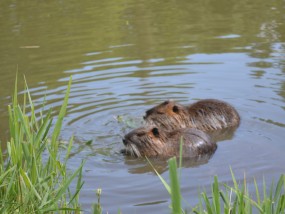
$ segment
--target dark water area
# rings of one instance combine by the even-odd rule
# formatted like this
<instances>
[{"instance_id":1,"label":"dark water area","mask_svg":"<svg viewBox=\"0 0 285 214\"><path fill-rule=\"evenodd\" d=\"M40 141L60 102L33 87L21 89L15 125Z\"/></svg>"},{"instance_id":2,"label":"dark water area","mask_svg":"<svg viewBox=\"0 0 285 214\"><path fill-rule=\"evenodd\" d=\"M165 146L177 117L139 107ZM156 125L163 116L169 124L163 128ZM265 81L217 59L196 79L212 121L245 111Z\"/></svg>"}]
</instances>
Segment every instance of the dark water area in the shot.
<instances>
[{"instance_id":1,"label":"dark water area","mask_svg":"<svg viewBox=\"0 0 285 214\"><path fill-rule=\"evenodd\" d=\"M75 147L69 163L70 170L78 167L82 159L86 159L84 170L84 185L80 198L85 213L90 213L91 207L97 200L95 190L102 187L101 202L105 213L117 213L119 209L124 213L169 213L169 195L146 160L126 157L119 152L123 147L122 136L134 127L140 126L145 110L167 99L173 99L185 104L206 98L216 98L231 103L241 115L241 124L232 136L218 143L218 148L211 159L185 163L181 173L181 187L183 196L189 204L185 204L185 208L196 205L201 188L209 191L214 175L218 175L220 181L230 183L231 179L230 166L238 179L242 179L245 173L251 189L254 177L261 186L263 177L269 184L285 171L285 21L285 1L279 1L193 1L131 1L127 0L119 1L9 1L5 0L0 2L0 132L0 138L4 147L9 138L7 105L11 103L16 73L18 72L19 88L23 90L25 74L36 108L40 109L43 101L47 100L46 109L53 108L54 115L58 114L70 75L73 79L67 114L64 122L61 138L67 140L73 135L75 139ZM155 166L164 178L169 181L167 163L161 160L152 160ZM92 144L85 144L92 139Z\"/></svg>"}]
</instances>

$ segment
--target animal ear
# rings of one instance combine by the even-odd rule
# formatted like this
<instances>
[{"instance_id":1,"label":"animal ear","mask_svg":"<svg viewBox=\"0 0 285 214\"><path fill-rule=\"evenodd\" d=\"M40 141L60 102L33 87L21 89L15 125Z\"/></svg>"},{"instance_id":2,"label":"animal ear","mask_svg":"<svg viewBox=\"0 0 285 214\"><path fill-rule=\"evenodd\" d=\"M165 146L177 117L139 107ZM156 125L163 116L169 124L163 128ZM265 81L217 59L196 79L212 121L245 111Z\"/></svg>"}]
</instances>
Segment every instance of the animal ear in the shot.
<instances>
[{"instance_id":1,"label":"animal ear","mask_svg":"<svg viewBox=\"0 0 285 214\"><path fill-rule=\"evenodd\" d=\"M159 132L158 127L157 129L156 127L152 129L152 132L155 137L159 137Z\"/></svg>"},{"instance_id":2,"label":"animal ear","mask_svg":"<svg viewBox=\"0 0 285 214\"><path fill-rule=\"evenodd\" d=\"M172 109L174 111L172 112L178 113L179 111L179 110L178 106L174 105Z\"/></svg>"},{"instance_id":3,"label":"animal ear","mask_svg":"<svg viewBox=\"0 0 285 214\"><path fill-rule=\"evenodd\" d=\"M163 105L167 105L169 102L169 100L166 101L165 102L164 100Z\"/></svg>"}]
</instances>

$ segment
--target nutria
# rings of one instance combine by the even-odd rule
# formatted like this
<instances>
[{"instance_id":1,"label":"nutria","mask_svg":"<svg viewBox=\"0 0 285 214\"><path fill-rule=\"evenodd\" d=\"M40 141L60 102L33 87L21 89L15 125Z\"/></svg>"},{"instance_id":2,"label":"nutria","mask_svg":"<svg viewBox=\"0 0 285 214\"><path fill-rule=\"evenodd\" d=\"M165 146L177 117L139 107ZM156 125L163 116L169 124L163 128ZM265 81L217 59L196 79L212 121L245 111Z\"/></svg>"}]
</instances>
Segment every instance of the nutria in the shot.
<instances>
[{"instance_id":1,"label":"nutria","mask_svg":"<svg viewBox=\"0 0 285 214\"><path fill-rule=\"evenodd\" d=\"M217 147L216 143L212 142L210 138L207 134L202 131L192 128L177 129L173 131L169 131L152 126L148 126L144 127L138 128L125 135L123 142L125 146L125 150L122 151L126 154L137 157L166 157L179 156L180 144L180 139L183 138L183 151L182 156L190 158L205 154L213 153Z\"/></svg>"},{"instance_id":2,"label":"nutria","mask_svg":"<svg viewBox=\"0 0 285 214\"><path fill-rule=\"evenodd\" d=\"M229 104L223 101L218 100L214 99L205 99L196 102L187 106L185 106L170 100L162 103L146 111L144 118L147 124L150 124L170 130L174 130L178 128L185 128L187 127L194 128L205 131L217 130L230 127L236 127L239 125L240 119L238 112Z\"/></svg>"}]
</instances>

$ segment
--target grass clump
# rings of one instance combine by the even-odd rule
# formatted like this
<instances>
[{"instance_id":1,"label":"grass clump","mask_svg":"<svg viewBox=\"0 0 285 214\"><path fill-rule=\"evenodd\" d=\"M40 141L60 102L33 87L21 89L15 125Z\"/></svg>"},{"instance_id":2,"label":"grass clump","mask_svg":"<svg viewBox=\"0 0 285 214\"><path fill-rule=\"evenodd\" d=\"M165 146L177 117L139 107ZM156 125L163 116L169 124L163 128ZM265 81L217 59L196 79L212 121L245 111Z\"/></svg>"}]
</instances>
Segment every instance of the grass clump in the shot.
<instances>
[{"instance_id":1,"label":"grass clump","mask_svg":"<svg viewBox=\"0 0 285 214\"><path fill-rule=\"evenodd\" d=\"M218 214L222 213L227 214L236 214L234 213L243 214L257 213L264 214L277 214L285 213L285 174L281 175L276 185L272 184L268 189L264 180L262 190L261 192L254 178L255 191L255 195L250 195L245 177L241 185L237 181L232 171L231 171L233 186L225 184L219 184L218 176L215 176L210 195L207 195L206 191L202 192L199 197L199 204L192 208L191 213L202 214L200 213L211 214ZM182 209L182 196L180 190L180 183L177 165L177 159L174 157L168 161L169 169L170 185L163 179L155 169L154 170L169 193L171 198L171 204L170 208L172 214L176 214L189 213ZM181 167L182 160L181 155L182 145L180 148L180 160L179 166Z\"/></svg>"},{"instance_id":2,"label":"grass clump","mask_svg":"<svg viewBox=\"0 0 285 214\"><path fill-rule=\"evenodd\" d=\"M254 178L255 190L255 195L250 195L245 178L240 186L231 170L232 175L233 187L226 184L222 184L222 188L219 183L216 175L214 178L214 182L212 185L212 192L210 196L209 196L204 192L201 193L201 197L200 204L195 208L193 210L194 213L228 213L230 214L235 213L248 214L252 213L269 214L274 214L285 213L285 176L283 173L280 177L276 185L272 184L268 191L265 181L263 182L262 193L264 194L260 194L260 190Z\"/></svg>"},{"instance_id":3,"label":"grass clump","mask_svg":"<svg viewBox=\"0 0 285 214\"><path fill-rule=\"evenodd\" d=\"M60 132L64 115L65 115L67 106L71 83L71 78L70 78L65 97L53 130L51 130L53 123L50 109L44 116L41 110L37 119L35 109L26 83L26 88L22 105L19 104L17 97L17 79L16 81L12 105L8 106L10 131L10 140L7 144L7 149L5 156L0 150L0 213L43 213L55 211L59 213L80 213L80 207L78 202L80 190L83 184L82 179L81 181L83 162L75 172L68 172L66 163L70 153L72 145L72 139L70 139L64 159L61 162L59 151L58 139ZM70 189L70 184L77 177L76 189L73 193ZM25 112L29 109L29 113ZM43 153L45 153L43 160Z\"/></svg>"}]
</instances>

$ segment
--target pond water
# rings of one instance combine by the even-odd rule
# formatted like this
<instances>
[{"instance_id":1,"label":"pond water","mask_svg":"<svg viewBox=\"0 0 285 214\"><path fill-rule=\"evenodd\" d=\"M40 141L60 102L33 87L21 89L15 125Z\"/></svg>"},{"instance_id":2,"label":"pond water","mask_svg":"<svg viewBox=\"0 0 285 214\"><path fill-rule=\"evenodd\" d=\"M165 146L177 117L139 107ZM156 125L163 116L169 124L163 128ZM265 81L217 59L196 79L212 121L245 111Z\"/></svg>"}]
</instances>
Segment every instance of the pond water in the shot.
<instances>
[{"instance_id":1,"label":"pond water","mask_svg":"<svg viewBox=\"0 0 285 214\"><path fill-rule=\"evenodd\" d=\"M75 169L83 159L87 159L84 171L84 185L80 199L85 213L90 213L92 204L97 201L95 192L97 188L102 188L101 202L105 213L117 213L119 209L124 213L169 213L169 195L145 159L127 158L118 152L123 148L121 136L140 124L145 111L149 108L167 99L174 99L185 104L193 102L198 99L213 98L224 100L235 106L242 118L240 126L232 137L218 143L218 149L210 160L198 163L186 163L182 169L181 184L183 196L189 204L185 204L185 208L193 206L197 203L200 190L204 188L209 191L214 175L218 175L220 182L231 182L230 166L238 179L242 179L245 174L251 186L255 177L261 185L263 176L269 184L283 173L285 168L285 33L285 1L251 1L243 0L235 1L185 0L177 1L145 0L99 1L95 0L77 1L14 1L2 0L0 4L0 121L0 139L5 143L8 138L7 106L11 101L16 74L18 70L19 88L23 88L25 75L35 104L39 110L43 99L47 100L46 109L53 108L55 116L61 105L69 78L72 74L73 81L67 114L65 119L61 137L67 140L74 134L75 146L69 165L70 169ZM164 178L169 181L167 163L159 160L153 160L155 166ZM91 145L85 143L92 139Z\"/></svg>"}]
</instances>

